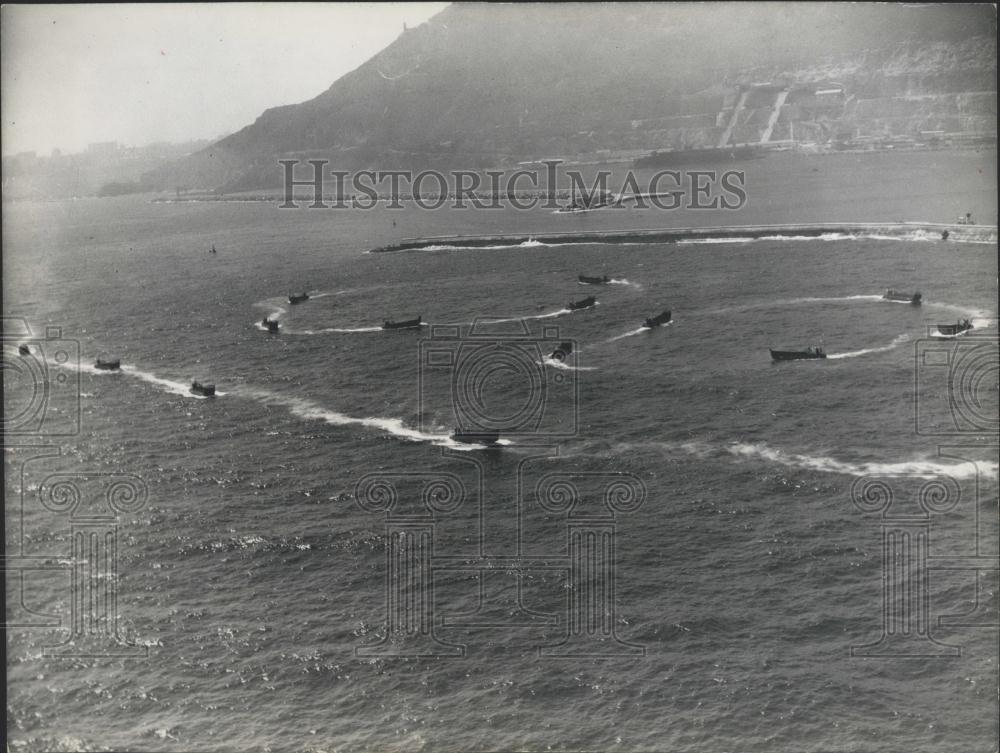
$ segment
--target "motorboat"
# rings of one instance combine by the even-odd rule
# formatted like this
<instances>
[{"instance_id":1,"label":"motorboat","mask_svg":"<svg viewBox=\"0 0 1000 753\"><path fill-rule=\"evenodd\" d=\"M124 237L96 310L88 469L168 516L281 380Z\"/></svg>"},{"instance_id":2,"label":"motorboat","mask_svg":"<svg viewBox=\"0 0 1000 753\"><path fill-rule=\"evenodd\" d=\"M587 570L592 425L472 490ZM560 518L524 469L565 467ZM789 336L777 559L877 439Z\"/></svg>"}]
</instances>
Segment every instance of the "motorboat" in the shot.
<instances>
[{"instance_id":1,"label":"motorboat","mask_svg":"<svg viewBox=\"0 0 1000 753\"><path fill-rule=\"evenodd\" d=\"M889 288L882 297L884 300L896 302L903 302L910 303L917 306L921 305L922 295L919 291L912 294L899 292Z\"/></svg>"},{"instance_id":2,"label":"motorboat","mask_svg":"<svg viewBox=\"0 0 1000 753\"><path fill-rule=\"evenodd\" d=\"M262 320L261 324L268 332L273 333L279 333L279 322L280 321L266 317Z\"/></svg>"},{"instance_id":3,"label":"motorboat","mask_svg":"<svg viewBox=\"0 0 1000 753\"><path fill-rule=\"evenodd\" d=\"M494 445L499 441L499 432L493 431L464 431L456 429L450 438L458 443L469 444Z\"/></svg>"},{"instance_id":4,"label":"motorboat","mask_svg":"<svg viewBox=\"0 0 1000 753\"><path fill-rule=\"evenodd\" d=\"M964 319L953 325L949 324L938 324L937 327L938 332L943 335L953 336L962 334L975 328L974 327L969 319Z\"/></svg>"},{"instance_id":5,"label":"motorboat","mask_svg":"<svg viewBox=\"0 0 1000 753\"><path fill-rule=\"evenodd\" d=\"M551 352L550 359L558 361L564 361L573 351L573 343L569 341L565 341L558 344L558 346Z\"/></svg>"},{"instance_id":6,"label":"motorboat","mask_svg":"<svg viewBox=\"0 0 1000 753\"><path fill-rule=\"evenodd\" d=\"M567 308L572 311L584 309L594 306L597 302L595 296L588 296L588 297L576 302L570 302L567 304Z\"/></svg>"},{"instance_id":7,"label":"motorboat","mask_svg":"<svg viewBox=\"0 0 1000 753\"><path fill-rule=\"evenodd\" d=\"M827 355L822 347L815 347L800 351L787 351L770 349L771 358L775 361L801 360L820 359L826 359Z\"/></svg>"},{"instance_id":8,"label":"motorboat","mask_svg":"<svg viewBox=\"0 0 1000 753\"><path fill-rule=\"evenodd\" d=\"M216 392L215 385L210 383L202 383L198 381L193 381L190 390L191 393L207 397L214 397Z\"/></svg>"},{"instance_id":9,"label":"motorboat","mask_svg":"<svg viewBox=\"0 0 1000 753\"><path fill-rule=\"evenodd\" d=\"M648 318L644 321L643 326L651 329L671 321L672 315L671 310L666 310L656 316Z\"/></svg>"},{"instance_id":10,"label":"motorboat","mask_svg":"<svg viewBox=\"0 0 1000 753\"><path fill-rule=\"evenodd\" d=\"M98 358L95 363L95 368L99 370L104 370L109 371L120 370L120 359L117 358L111 359Z\"/></svg>"},{"instance_id":11,"label":"motorboat","mask_svg":"<svg viewBox=\"0 0 1000 753\"><path fill-rule=\"evenodd\" d=\"M307 301L311 297L309 297L308 293L304 292L297 295L291 294L288 296L288 300L289 304L294 305Z\"/></svg>"},{"instance_id":12,"label":"motorboat","mask_svg":"<svg viewBox=\"0 0 1000 753\"><path fill-rule=\"evenodd\" d=\"M418 328L422 326L422 316L418 316L413 319L397 321L387 320L384 321L383 328L387 330L394 329Z\"/></svg>"}]
</instances>

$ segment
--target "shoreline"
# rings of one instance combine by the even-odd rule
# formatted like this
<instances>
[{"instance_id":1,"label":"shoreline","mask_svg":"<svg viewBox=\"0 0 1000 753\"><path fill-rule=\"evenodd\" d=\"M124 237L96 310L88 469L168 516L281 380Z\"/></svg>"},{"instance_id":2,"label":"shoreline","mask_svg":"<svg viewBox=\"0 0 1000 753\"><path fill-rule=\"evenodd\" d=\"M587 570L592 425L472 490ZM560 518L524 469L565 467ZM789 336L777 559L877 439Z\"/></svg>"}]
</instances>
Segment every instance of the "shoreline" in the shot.
<instances>
[{"instance_id":1,"label":"shoreline","mask_svg":"<svg viewBox=\"0 0 1000 753\"><path fill-rule=\"evenodd\" d=\"M676 243L686 241L718 241L782 237L786 238L859 235L884 236L888 239L912 238L921 234L928 236L927 240L985 243L998 243L998 227L994 225L961 225L953 223L909 223L822 223L672 228L645 230L627 230L510 234L433 236L404 239L397 243L372 249L370 253L387 253L401 251L422 250L431 247L477 248L481 247L518 246L523 244L568 245L589 243L624 244Z\"/></svg>"}]
</instances>

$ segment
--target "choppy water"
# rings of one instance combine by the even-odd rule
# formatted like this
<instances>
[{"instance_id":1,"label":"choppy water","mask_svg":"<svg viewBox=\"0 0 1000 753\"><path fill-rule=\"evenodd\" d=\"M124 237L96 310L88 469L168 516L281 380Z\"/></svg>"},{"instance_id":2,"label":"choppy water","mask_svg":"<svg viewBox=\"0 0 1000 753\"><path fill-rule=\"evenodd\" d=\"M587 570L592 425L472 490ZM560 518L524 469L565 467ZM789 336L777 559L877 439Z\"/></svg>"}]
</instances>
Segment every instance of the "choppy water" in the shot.
<instances>
[{"instance_id":1,"label":"choppy water","mask_svg":"<svg viewBox=\"0 0 1000 753\"><path fill-rule=\"evenodd\" d=\"M120 632L149 651L145 659L53 659L41 654L67 637L66 629L16 628L7 636L10 750L846 750L987 751L996 747L997 627L938 625L939 616L975 612L997 622L997 572L935 569L929 582L932 635L962 652L951 658L859 658L850 651L881 636L881 521L852 504L851 485L859 474L886 479L900 500L942 473L959 482L963 497L952 511L933 516L932 556L996 556L997 464L991 413L996 405L996 247L855 237L654 246L545 246L364 255L393 232L390 214L284 211L262 204L159 204L123 199L7 207L4 224L4 315L24 317L37 335L53 325L80 348L80 435L52 440L61 457L22 447L6 451L7 553L45 556L57 569L26 574L25 606L70 620L68 519L37 504L45 477L52 472L135 474L149 487L147 506L118 520ZM566 515L539 509L535 482L554 473L633 473L648 490L642 507L617 514L615 634L645 654L607 658L538 658L536 647L558 643L566 628L564 571L530 568L520 580L503 555L556 560L566 555ZM408 506L424 473L458 477L470 497L458 510L438 514L434 555L494 558L491 570L442 570L435 575L435 632L444 644L465 644L465 658L358 658L354 651L384 636L386 539L383 517L357 505L354 486L371 473L397 474ZM546 400L539 430L556 434L541 449L517 436L495 451L453 441L449 367L430 371L423 347L455 348L438 325L468 325L489 316L485 342L509 341L524 320ZM531 395L513 367L486 378L482 403L506 416ZM7 415L20 415L32 396L25 372L5 369ZM66 393L52 393L46 428L74 425L73 380ZM823 344L828 360L772 364L767 350ZM935 324L974 318L976 331L948 342L934 336ZM491 215L492 230L540 226L552 218ZM881 301L887 287L923 291L922 308ZM421 314L428 327L382 332L381 322ZM99 372L89 366L102 352L122 358L122 374ZM186 389L192 378L216 383L219 397L199 400ZM43 341L48 374L76 373ZM675 320L650 332L640 323L668 307ZM580 274L609 275L622 284L580 287ZM551 359L550 346L565 339L576 344L570 359ZM410 219L455 233L446 214ZM565 305L592 293L600 305L571 313ZM948 399L950 378L967 399L959 413ZM260 331L265 314L281 321L278 336ZM16 360L19 337L6 338L5 365ZM304 288L312 300L290 307L285 296ZM967 375L941 366L940 348L950 364L973 363Z\"/></svg>"}]
</instances>

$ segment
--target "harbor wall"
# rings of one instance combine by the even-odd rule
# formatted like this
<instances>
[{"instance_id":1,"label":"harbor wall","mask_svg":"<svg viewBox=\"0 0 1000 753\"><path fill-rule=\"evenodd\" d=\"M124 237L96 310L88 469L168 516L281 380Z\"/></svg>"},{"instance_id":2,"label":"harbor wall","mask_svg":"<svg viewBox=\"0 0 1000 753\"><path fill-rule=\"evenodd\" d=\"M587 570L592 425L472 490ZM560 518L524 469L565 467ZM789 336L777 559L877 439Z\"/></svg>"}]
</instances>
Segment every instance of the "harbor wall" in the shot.
<instances>
[{"instance_id":1,"label":"harbor wall","mask_svg":"<svg viewBox=\"0 0 1000 753\"><path fill-rule=\"evenodd\" d=\"M566 245L590 243L619 244L673 243L696 240L757 239L772 237L782 237L861 236L906 239L918 239L925 236L928 241L998 243L998 228L994 225L968 225L933 223L824 223L820 224L793 224L654 229L515 234L433 236L429 237L404 239L397 243L373 249L372 252L406 251L445 246L468 248L518 245L531 242L550 245Z\"/></svg>"}]
</instances>

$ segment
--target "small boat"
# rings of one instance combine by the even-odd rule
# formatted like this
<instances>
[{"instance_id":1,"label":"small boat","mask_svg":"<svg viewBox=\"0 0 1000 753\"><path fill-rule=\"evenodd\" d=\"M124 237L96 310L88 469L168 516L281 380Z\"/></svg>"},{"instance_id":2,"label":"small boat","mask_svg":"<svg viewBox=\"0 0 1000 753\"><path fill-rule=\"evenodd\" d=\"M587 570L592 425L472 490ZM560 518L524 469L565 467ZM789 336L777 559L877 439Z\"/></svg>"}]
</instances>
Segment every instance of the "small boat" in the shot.
<instances>
[{"instance_id":1,"label":"small boat","mask_svg":"<svg viewBox=\"0 0 1000 753\"><path fill-rule=\"evenodd\" d=\"M937 329L940 334L953 336L958 335L971 330L974 328L970 320L964 319L953 325L946 325L938 324Z\"/></svg>"},{"instance_id":2,"label":"small boat","mask_svg":"<svg viewBox=\"0 0 1000 753\"><path fill-rule=\"evenodd\" d=\"M588 296L588 297L576 302L568 302L567 307L570 311L579 310L594 306L597 302L595 296Z\"/></svg>"},{"instance_id":3,"label":"small boat","mask_svg":"<svg viewBox=\"0 0 1000 753\"><path fill-rule=\"evenodd\" d=\"M499 438L499 432L491 431L466 432L456 429L454 433L451 435L451 439L457 442L468 444L495 445Z\"/></svg>"},{"instance_id":4,"label":"small boat","mask_svg":"<svg viewBox=\"0 0 1000 753\"><path fill-rule=\"evenodd\" d=\"M383 329L395 329L418 328L422 326L422 320L421 316L417 316L416 318L408 320L399 321L385 320L384 322Z\"/></svg>"},{"instance_id":5,"label":"small boat","mask_svg":"<svg viewBox=\"0 0 1000 753\"><path fill-rule=\"evenodd\" d=\"M29 347L25 344L21 344L18 348L18 353L22 356L26 356L31 354Z\"/></svg>"},{"instance_id":6,"label":"small boat","mask_svg":"<svg viewBox=\"0 0 1000 753\"><path fill-rule=\"evenodd\" d=\"M273 320L265 316L261 323L266 330L271 333L278 333L279 329L279 320Z\"/></svg>"},{"instance_id":7,"label":"small boat","mask_svg":"<svg viewBox=\"0 0 1000 753\"><path fill-rule=\"evenodd\" d=\"M98 358L95 363L95 368L101 370L107 370L109 371L120 370L120 358L110 359Z\"/></svg>"},{"instance_id":8,"label":"small boat","mask_svg":"<svg viewBox=\"0 0 1000 753\"><path fill-rule=\"evenodd\" d=\"M210 250L210 253L214 254L217 253L215 246L213 244Z\"/></svg>"},{"instance_id":9,"label":"small boat","mask_svg":"<svg viewBox=\"0 0 1000 753\"><path fill-rule=\"evenodd\" d=\"M309 295L305 292L297 295L291 294L288 296L288 300L289 304L295 305L309 300Z\"/></svg>"},{"instance_id":10,"label":"small boat","mask_svg":"<svg viewBox=\"0 0 1000 753\"><path fill-rule=\"evenodd\" d=\"M907 302L913 305L921 305L922 294L919 291L912 294L899 292L892 289L888 289L883 296L883 300L898 302Z\"/></svg>"},{"instance_id":11,"label":"small boat","mask_svg":"<svg viewBox=\"0 0 1000 753\"><path fill-rule=\"evenodd\" d=\"M814 347L801 351L785 351L770 349L771 358L775 361L800 360L817 359L824 359L827 357L825 352L822 347Z\"/></svg>"},{"instance_id":12,"label":"small boat","mask_svg":"<svg viewBox=\"0 0 1000 753\"><path fill-rule=\"evenodd\" d=\"M610 282L610 278L606 275L602 277L591 277L583 275L579 275L577 280L581 283L586 284L607 284Z\"/></svg>"},{"instance_id":13,"label":"small boat","mask_svg":"<svg viewBox=\"0 0 1000 753\"><path fill-rule=\"evenodd\" d=\"M573 351L573 344L569 341L559 343L549 357L554 360L561 361L565 360Z\"/></svg>"},{"instance_id":14,"label":"small boat","mask_svg":"<svg viewBox=\"0 0 1000 753\"><path fill-rule=\"evenodd\" d=\"M194 380L190 388L190 392L197 395L201 395L207 397L211 397L215 396L215 384L203 383Z\"/></svg>"},{"instance_id":15,"label":"small boat","mask_svg":"<svg viewBox=\"0 0 1000 753\"><path fill-rule=\"evenodd\" d=\"M671 310L666 310L658 315L647 319L644 321L643 326L651 329L671 321L672 314Z\"/></svg>"}]
</instances>

